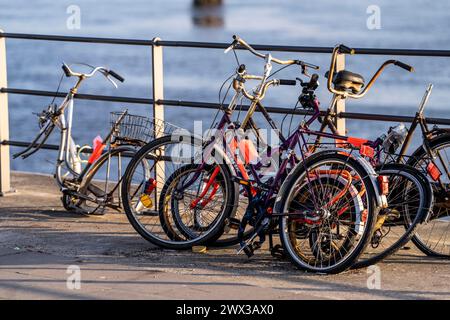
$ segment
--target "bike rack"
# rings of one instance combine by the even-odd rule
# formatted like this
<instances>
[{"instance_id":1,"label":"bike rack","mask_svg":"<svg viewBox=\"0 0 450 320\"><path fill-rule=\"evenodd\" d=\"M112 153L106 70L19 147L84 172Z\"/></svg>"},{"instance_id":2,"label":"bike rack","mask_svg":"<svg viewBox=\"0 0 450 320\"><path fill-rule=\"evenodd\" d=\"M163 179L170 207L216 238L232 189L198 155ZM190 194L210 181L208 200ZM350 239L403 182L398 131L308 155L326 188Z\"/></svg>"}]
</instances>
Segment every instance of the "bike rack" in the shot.
<instances>
[{"instance_id":1,"label":"bike rack","mask_svg":"<svg viewBox=\"0 0 450 320\"><path fill-rule=\"evenodd\" d=\"M0 197L12 191L10 181L10 146L26 146L30 142L9 140L9 117L8 94L18 94L42 96L55 96L54 92L49 91L31 90L20 88L9 88L7 85L6 38L13 39L87 43L140 46L152 47L152 98L138 98L82 94L77 94L75 98L80 99L103 101L120 102L153 106L153 117L157 120L164 121L164 110L166 106L215 109L219 108L219 104L204 102L177 100L165 100L163 93L163 47L173 47L211 49L226 49L230 43L221 43L182 41L169 41L158 38L151 40L106 38L12 33L7 33L0 30ZM345 133L345 119L354 119L376 121L411 122L414 117L345 112L345 100L340 100L335 111L335 121L339 132ZM406 56L450 57L450 50L420 50L398 49L355 48L355 54ZM252 45L256 50L265 51L315 53L332 53L333 47L288 46L276 45ZM267 107L268 112L285 114L292 113L292 108ZM428 123L433 124L450 125L450 119L438 118L427 118ZM338 71L344 69L345 63L345 55L339 55L337 65ZM57 150L57 145L45 145L42 149ZM311 113L306 110L297 110L293 113L302 115ZM63 97L67 93L61 93L57 96ZM243 111L247 110L248 106L243 106Z\"/></svg>"}]
</instances>

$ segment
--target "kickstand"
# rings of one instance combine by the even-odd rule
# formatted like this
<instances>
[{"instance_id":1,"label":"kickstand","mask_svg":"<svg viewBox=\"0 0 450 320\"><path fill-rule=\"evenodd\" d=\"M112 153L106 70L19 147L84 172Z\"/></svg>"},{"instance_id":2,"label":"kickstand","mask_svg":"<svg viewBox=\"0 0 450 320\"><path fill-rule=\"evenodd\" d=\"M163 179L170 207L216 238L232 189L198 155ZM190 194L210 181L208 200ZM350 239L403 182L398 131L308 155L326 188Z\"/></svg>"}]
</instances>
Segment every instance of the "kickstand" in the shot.
<instances>
[{"instance_id":1,"label":"kickstand","mask_svg":"<svg viewBox=\"0 0 450 320\"><path fill-rule=\"evenodd\" d=\"M269 234L269 249L272 256L279 259L282 259L286 258L286 255L284 250L282 246L279 244L274 245L273 242L273 234L271 231Z\"/></svg>"},{"instance_id":2,"label":"kickstand","mask_svg":"<svg viewBox=\"0 0 450 320\"><path fill-rule=\"evenodd\" d=\"M279 259L285 259L286 257L286 256L285 252L283 248L280 244L277 244L273 247L272 247L270 251L272 256Z\"/></svg>"},{"instance_id":3,"label":"kickstand","mask_svg":"<svg viewBox=\"0 0 450 320\"><path fill-rule=\"evenodd\" d=\"M272 232L269 232L269 250L272 251L273 247L273 236Z\"/></svg>"}]
</instances>

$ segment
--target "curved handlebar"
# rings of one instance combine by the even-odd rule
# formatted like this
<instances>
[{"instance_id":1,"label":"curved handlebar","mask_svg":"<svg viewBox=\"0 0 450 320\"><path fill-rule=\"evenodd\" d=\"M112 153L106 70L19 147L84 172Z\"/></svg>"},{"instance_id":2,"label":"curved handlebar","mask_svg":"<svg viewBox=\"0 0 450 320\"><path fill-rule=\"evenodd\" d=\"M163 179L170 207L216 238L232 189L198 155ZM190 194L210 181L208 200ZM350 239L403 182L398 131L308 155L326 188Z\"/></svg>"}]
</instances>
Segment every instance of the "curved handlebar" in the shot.
<instances>
[{"instance_id":1,"label":"curved handlebar","mask_svg":"<svg viewBox=\"0 0 450 320\"><path fill-rule=\"evenodd\" d=\"M245 41L236 35L233 35L233 40L232 44L223 52L227 53L238 45L240 45L255 55L256 56L265 59L267 55L261 53L256 50L250 45ZM303 61L289 59L291 60L283 60L272 57L271 58L270 60L278 64L285 65L290 65L295 64L314 69L318 70L319 66L308 63Z\"/></svg>"},{"instance_id":2,"label":"curved handlebar","mask_svg":"<svg viewBox=\"0 0 450 320\"><path fill-rule=\"evenodd\" d=\"M95 73L99 72L105 76L116 88L117 84L110 78L108 77L110 76L121 82L125 82L125 79L117 73L112 70L108 69L104 67L95 67L89 66L93 70L89 73L83 73L75 72L65 63L63 63L62 68L67 78L68 77L72 77L72 76L80 78L78 79L83 79L92 77Z\"/></svg>"},{"instance_id":3,"label":"curved handlebar","mask_svg":"<svg viewBox=\"0 0 450 320\"><path fill-rule=\"evenodd\" d=\"M327 87L330 92L335 94L353 98L357 99L363 97L369 90L375 81L386 67L391 64L393 64L406 70L410 72L414 71L413 67L406 64L397 60L388 60L383 63L375 73L364 89L356 93L352 93L342 90L338 90L332 87L332 83L335 70L336 62L338 54L354 54L355 50L344 45L341 44L334 47L328 76Z\"/></svg>"}]
</instances>

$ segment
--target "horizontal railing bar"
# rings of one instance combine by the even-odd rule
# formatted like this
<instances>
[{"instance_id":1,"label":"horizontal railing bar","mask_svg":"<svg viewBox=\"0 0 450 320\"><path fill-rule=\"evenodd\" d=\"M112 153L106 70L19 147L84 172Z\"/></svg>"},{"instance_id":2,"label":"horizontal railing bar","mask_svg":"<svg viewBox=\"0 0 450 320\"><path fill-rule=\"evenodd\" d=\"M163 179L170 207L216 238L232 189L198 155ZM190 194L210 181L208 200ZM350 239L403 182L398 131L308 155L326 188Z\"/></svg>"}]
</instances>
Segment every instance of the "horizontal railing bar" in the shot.
<instances>
[{"instance_id":1,"label":"horizontal railing bar","mask_svg":"<svg viewBox=\"0 0 450 320\"><path fill-rule=\"evenodd\" d=\"M75 98L85 100L107 101L110 102L119 102L141 104L153 104L153 99L145 98L140 98L117 96L111 96L88 94L75 94ZM23 89L11 88L0 88L0 93L18 94L27 95L55 97L65 97L67 94L67 92L60 92L36 90Z\"/></svg>"},{"instance_id":2,"label":"horizontal railing bar","mask_svg":"<svg viewBox=\"0 0 450 320\"><path fill-rule=\"evenodd\" d=\"M0 33L0 37L15 39L42 40L51 41L79 42L86 43L112 44L127 45L133 45L146 46L159 45L167 47L184 47L197 48L224 49L228 47L230 43L199 42L193 41L178 41L162 40L154 42L153 40L131 39L108 38L92 37L71 36L51 35L33 34L11 33ZM354 48L356 54L381 55L421 56L438 57L450 57L450 50L393 49L379 48ZM269 45L251 44L256 49L266 51L291 52L314 53L332 53L332 47L301 46Z\"/></svg>"},{"instance_id":3,"label":"horizontal railing bar","mask_svg":"<svg viewBox=\"0 0 450 320\"><path fill-rule=\"evenodd\" d=\"M341 112L338 116L342 118L375 121L404 122L411 122L415 117L407 116L385 115L361 113ZM153 99L145 98L122 97L118 96L110 96L86 94L76 94L75 97L79 99L100 101L117 102L140 104L153 104ZM220 103L214 103L190 101L163 99L165 100L158 100L157 103L169 106L191 107L215 110L220 109ZM0 88L0 92L15 94L42 96L55 96L55 92L35 90L8 88ZM266 107L267 111L271 113L303 115L310 115L313 113L308 110L287 108L285 107ZM450 119L440 118L427 118L427 122L431 124L450 125ZM243 105L241 110L247 111L249 107L248 105ZM57 96L60 97L64 97L67 93L60 92ZM324 111L320 114L325 115ZM222 106L226 107L227 103Z\"/></svg>"},{"instance_id":4,"label":"horizontal railing bar","mask_svg":"<svg viewBox=\"0 0 450 320\"><path fill-rule=\"evenodd\" d=\"M0 37L15 39L38 40L54 41L73 42L90 43L107 44L130 45L151 46L155 43L151 40L133 39L105 38L93 37L70 36L52 35L33 34L11 33L0 33Z\"/></svg>"},{"instance_id":5,"label":"horizontal railing bar","mask_svg":"<svg viewBox=\"0 0 450 320\"><path fill-rule=\"evenodd\" d=\"M376 114L356 113L346 112L342 112L337 115L342 118L349 119L365 120L372 121L379 121L400 122L411 122L414 120L414 116L404 116ZM450 125L450 119L430 117L425 117L428 124Z\"/></svg>"},{"instance_id":6,"label":"horizontal railing bar","mask_svg":"<svg viewBox=\"0 0 450 320\"><path fill-rule=\"evenodd\" d=\"M450 50L432 50L410 49L394 49L372 48L354 48L356 54L379 55L393 55L416 56L445 57L450 57ZM252 47L257 50L267 51L288 52L315 53L332 53L333 47L302 46L267 45L251 44ZM203 42L181 41L174 41L162 40L157 42L157 44L167 47L181 47L200 48L221 49L225 49L230 46L230 43L217 43ZM238 47L238 49L246 49L242 47Z\"/></svg>"},{"instance_id":7,"label":"horizontal railing bar","mask_svg":"<svg viewBox=\"0 0 450 320\"><path fill-rule=\"evenodd\" d=\"M22 141L8 140L4 140L0 142L3 145L15 146L20 147L28 147L30 144L30 142ZM58 145L50 144L44 144L40 147L43 149L52 150L58 150L59 148L59 146ZM34 145L37 146L37 144Z\"/></svg>"},{"instance_id":8,"label":"horizontal railing bar","mask_svg":"<svg viewBox=\"0 0 450 320\"><path fill-rule=\"evenodd\" d=\"M22 141L8 140L4 140L0 142L0 144L5 145L20 147L28 147L30 144L30 142ZM40 147L41 149L50 150L59 150L59 145L51 144L45 144ZM90 154L94 151L93 150L90 146L89 148L84 148L79 152L86 154ZM122 153L123 156L128 157L132 157L134 153L126 151ZM38 144L34 144L35 148Z\"/></svg>"}]
</instances>

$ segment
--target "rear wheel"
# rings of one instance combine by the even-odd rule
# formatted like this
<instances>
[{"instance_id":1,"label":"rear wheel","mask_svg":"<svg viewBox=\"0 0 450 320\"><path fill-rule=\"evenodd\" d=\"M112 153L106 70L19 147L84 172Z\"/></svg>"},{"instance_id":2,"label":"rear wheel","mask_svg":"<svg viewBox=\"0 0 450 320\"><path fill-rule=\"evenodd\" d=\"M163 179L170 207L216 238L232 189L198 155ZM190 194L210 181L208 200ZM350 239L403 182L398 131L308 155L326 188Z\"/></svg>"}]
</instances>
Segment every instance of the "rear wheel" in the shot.
<instances>
[{"instance_id":1,"label":"rear wheel","mask_svg":"<svg viewBox=\"0 0 450 320\"><path fill-rule=\"evenodd\" d=\"M129 157L124 157L125 152L129 156L134 154L135 150L133 147L120 147L112 149L100 157L93 165L85 177L79 189L76 193L65 190L61 199L64 208L69 211L77 211L86 214L105 214L110 209L120 210L121 206L120 188L119 184L122 178L123 170L129 161Z\"/></svg>"},{"instance_id":2,"label":"rear wheel","mask_svg":"<svg viewBox=\"0 0 450 320\"><path fill-rule=\"evenodd\" d=\"M431 175L432 171L431 158L423 147L419 147L408 160L408 164L418 169L427 176L432 186L434 195L434 201L431 214L428 223L424 223L418 226L412 241L421 251L430 256L450 259L450 177L448 173L450 168L450 135L446 134L438 137L429 142L429 146L432 151L435 164L441 173L439 179L433 179Z\"/></svg>"},{"instance_id":3,"label":"rear wheel","mask_svg":"<svg viewBox=\"0 0 450 320\"><path fill-rule=\"evenodd\" d=\"M377 219L370 243L353 268L367 267L380 261L395 252L407 243L412 237L416 228L426 217L430 209L432 201L432 192L431 187L426 177L419 171L409 166L397 164L387 164L377 170L377 174L388 177L389 187L389 192L387 196L388 207L382 210L378 215Z\"/></svg>"}]
</instances>

